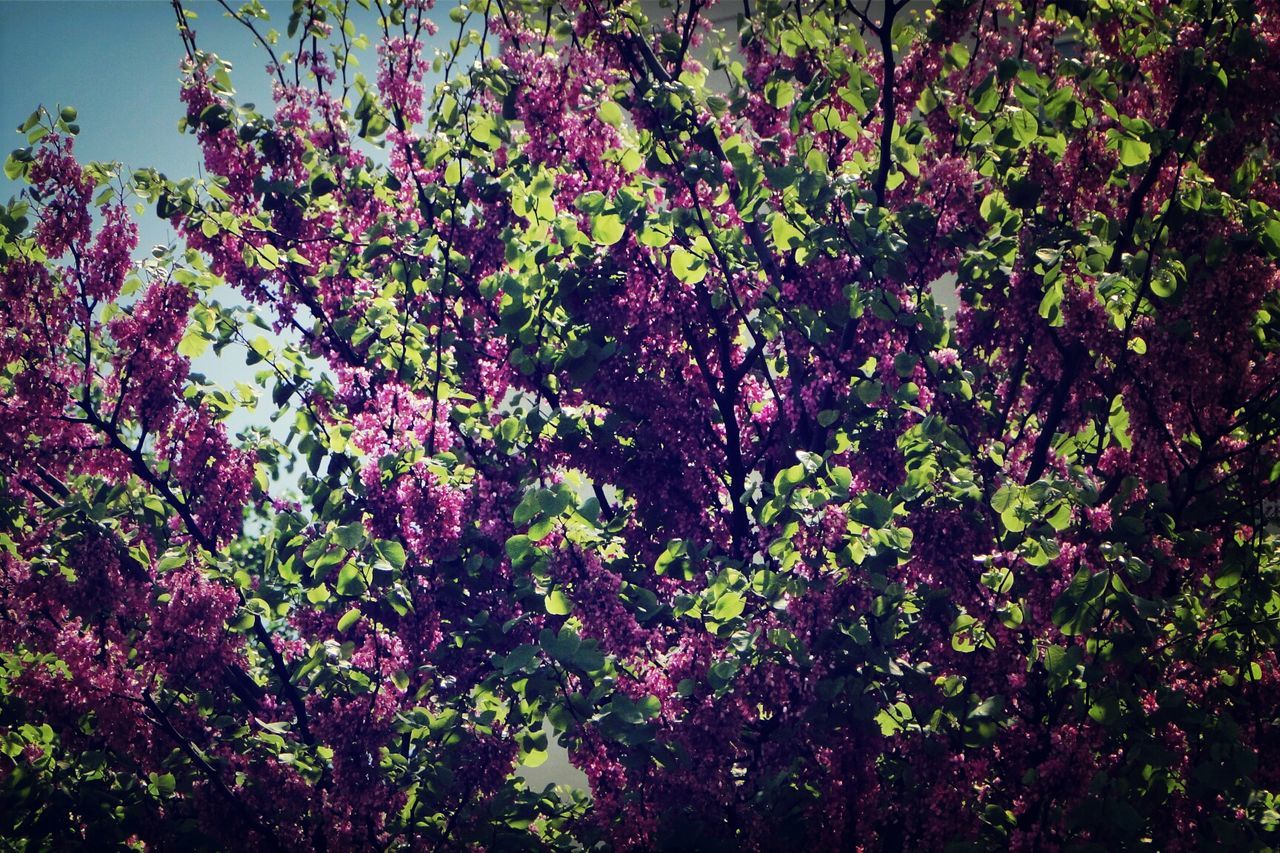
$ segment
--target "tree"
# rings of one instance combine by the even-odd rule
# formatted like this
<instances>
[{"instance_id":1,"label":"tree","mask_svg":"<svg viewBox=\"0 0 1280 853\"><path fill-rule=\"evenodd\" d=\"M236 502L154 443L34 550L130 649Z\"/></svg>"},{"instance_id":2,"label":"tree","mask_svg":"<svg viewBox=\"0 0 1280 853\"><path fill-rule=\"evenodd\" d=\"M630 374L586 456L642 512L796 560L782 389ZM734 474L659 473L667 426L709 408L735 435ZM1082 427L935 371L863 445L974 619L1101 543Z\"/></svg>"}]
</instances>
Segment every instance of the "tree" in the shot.
<instances>
[{"instance_id":1,"label":"tree","mask_svg":"<svg viewBox=\"0 0 1280 853\"><path fill-rule=\"evenodd\" d=\"M229 10L270 55L276 103L267 111L236 103L227 66L201 49L180 2L174 4L186 50L183 126L203 148L207 176L183 181L74 159L75 111L33 113L5 172L29 186L0 216L0 482L0 815L14 849L79 846L311 849L1272 848L1277 839L1280 582L1274 502L1280 477L1280 7L1269 0L1003 2L746 4L726 35L690 0L649 21L640 5L472 0L449 14L459 33L446 56L427 56L428 1L377 3L377 79L357 73L358 37L346 0L296 0L284 34L270 30L260 3ZM591 791L530 790L516 770L546 759L549 731L588 778ZM145 201L176 226L184 244L138 262L129 205ZM256 383L225 390L190 367L208 349L256 367ZM227 419L257 410L270 418L233 435Z\"/></svg>"}]
</instances>

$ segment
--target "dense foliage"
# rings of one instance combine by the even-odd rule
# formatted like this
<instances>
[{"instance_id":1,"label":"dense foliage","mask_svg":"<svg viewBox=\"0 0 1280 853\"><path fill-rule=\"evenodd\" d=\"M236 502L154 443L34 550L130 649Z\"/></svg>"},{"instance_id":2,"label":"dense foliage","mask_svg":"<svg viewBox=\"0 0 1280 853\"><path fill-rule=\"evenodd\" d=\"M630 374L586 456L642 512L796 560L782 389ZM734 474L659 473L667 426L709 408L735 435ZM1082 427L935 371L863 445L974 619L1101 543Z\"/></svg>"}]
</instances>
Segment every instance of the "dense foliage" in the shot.
<instances>
[{"instance_id":1,"label":"dense foliage","mask_svg":"<svg viewBox=\"0 0 1280 853\"><path fill-rule=\"evenodd\" d=\"M1280 5L1273 0L941 1L936 7L755 1L719 33L697 0L662 10L634 3L473 0L446 15L413 0L373 8L380 30L359 36L345 0L297 0L278 34L257 2L231 11L264 47L276 93L270 110L236 102L227 65L202 50L183 8L185 130L199 139L207 170L200 181L75 161L75 111L34 113L5 171L29 187L0 213L0 832L10 847L637 849L1271 848L1280 822L1280 562L1274 501L1280 483ZM587 776L590 791L530 790L516 770L546 760L550 736ZM145 202L174 224L184 244L138 262L130 207ZM252 365L257 380L225 389L191 368L214 355ZM443 56L425 47L436 21L457 31ZM351 61L376 48L369 79Z\"/></svg>"}]
</instances>

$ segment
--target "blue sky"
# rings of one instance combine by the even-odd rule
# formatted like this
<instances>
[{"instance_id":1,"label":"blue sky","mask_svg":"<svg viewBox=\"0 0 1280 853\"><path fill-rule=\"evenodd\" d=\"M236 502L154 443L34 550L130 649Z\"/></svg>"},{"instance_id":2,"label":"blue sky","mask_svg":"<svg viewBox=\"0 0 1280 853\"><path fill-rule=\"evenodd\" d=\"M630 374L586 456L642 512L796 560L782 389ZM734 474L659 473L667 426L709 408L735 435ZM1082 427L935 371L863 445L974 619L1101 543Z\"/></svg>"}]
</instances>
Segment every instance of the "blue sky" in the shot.
<instances>
[{"instance_id":1,"label":"blue sky","mask_svg":"<svg viewBox=\"0 0 1280 853\"><path fill-rule=\"evenodd\" d=\"M194 145L177 133L179 64L184 56L173 12L167 0L135 0L131 2L94 2L90 0L6 0L0 6L0 118L9 126L18 124L35 105L72 104L79 109L83 132L78 146L85 157L107 159L125 155L174 173L194 162ZM224 56L237 64L238 84L250 95L267 95L263 63L246 39L239 37L237 24L222 17L213 3L198 1L189 5L198 11L197 36L201 45Z\"/></svg>"},{"instance_id":2,"label":"blue sky","mask_svg":"<svg viewBox=\"0 0 1280 853\"><path fill-rule=\"evenodd\" d=\"M167 0L96 2L92 0L0 0L0 147L6 151L26 144L24 138L12 131L37 106L71 105L77 108L82 131L76 145L81 160L119 160L130 168L152 166L174 178L195 174L201 159L193 137L178 134L177 123L184 111L178 99L180 63L184 54L173 11ZM262 54L242 33L238 24L224 18L215 3L199 0L189 5L198 12L196 27L199 44L234 62L241 99L264 103L270 99ZM169 229L152 216L140 222L144 247L171 238ZM0 198L8 198L18 188L0 178ZM270 3L271 7L287 12L288 3Z\"/></svg>"},{"instance_id":3,"label":"blue sky","mask_svg":"<svg viewBox=\"0 0 1280 853\"><path fill-rule=\"evenodd\" d=\"M175 179L197 174L201 160L194 138L176 130L184 109L179 100L179 66L185 55L169 0L0 0L0 153L25 145L25 139L13 131L35 107L75 106L82 130L75 146L81 160L119 160L128 168L151 166ZM194 26L198 45L232 62L238 101L271 104L265 52L241 25L227 17L214 0L184 0L184 6L197 14ZM173 239L170 229L149 214L140 221L143 248ZM273 19L269 25L284 31L292 4L286 0L263 0ZM364 32L372 32L377 19L353 3L351 13ZM7 199L20 188L0 176L0 199ZM373 76L373 58L369 56L361 70ZM448 3L441 3L440 17L447 15Z\"/></svg>"}]
</instances>

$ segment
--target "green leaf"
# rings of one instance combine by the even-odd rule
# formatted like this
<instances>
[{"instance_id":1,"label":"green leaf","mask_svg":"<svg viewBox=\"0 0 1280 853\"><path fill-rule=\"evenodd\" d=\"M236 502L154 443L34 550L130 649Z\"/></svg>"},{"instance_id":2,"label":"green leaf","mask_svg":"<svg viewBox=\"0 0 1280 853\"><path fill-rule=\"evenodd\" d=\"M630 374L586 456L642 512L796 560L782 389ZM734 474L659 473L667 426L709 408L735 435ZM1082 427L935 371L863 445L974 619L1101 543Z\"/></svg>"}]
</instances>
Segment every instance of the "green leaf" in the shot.
<instances>
[{"instance_id":1,"label":"green leaf","mask_svg":"<svg viewBox=\"0 0 1280 853\"><path fill-rule=\"evenodd\" d=\"M374 540L373 547L375 552L393 566L397 570L403 570L407 560L406 553L402 545L398 542L387 540Z\"/></svg>"},{"instance_id":2,"label":"green leaf","mask_svg":"<svg viewBox=\"0 0 1280 853\"><path fill-rule=\"evenodd\" d=\"M154 774L150 776L155 795L162 797L169 797L176 791L176 778L172 773Z\"/></svg>"},{"instance_id":3,"label":"green leaf","mask_svg":"<svg viewBox=\"0 0 1280 853\"><path fill-rule=\"evenodd\" d=\"M711 614L712 618L717 622L722 623L738 617L745 610L745 599L742 594L735 592L729 592L720 596L716 601Z\"/></svg>"},{"instance_id":4,"label":"green leaf","mask_svg":"<svg viewBox=\"0 0 1280 853\"><path fill-rule=\"evenodd\" d=\"M336 528L331 536L344 547L348 549L358 549L364 544L366 537L365 529L362 523L357 522Z\"/></svg>"},{"instance_id":5,"label":"green leaf","mask_svg":"<svg viewBox=\"0 0 1280 853\"><path fill-rule=\"evenodd\" d=\"M545 516L553 518L561 516L573 503L572 495L568 491L561 489L559 490L542 490L536 493L536 499L541 510Z\"/></svg>"},{"instance_id":6,"label":"green leaf","mask_svg":"<svg viewBox=\"0 0 1280 853\"><path fill-rule=\"evenodd\" d=\"M788 107L794 100L796 95L795 87L788 81L772 81L765 85L765 96L770 105L777 109Z\"/></svg>"},{"instance_id":7,"label":"green leaf","mask_svg":"<svg viewBox=\"0 0 1280 853\"><path fill-rule=\"evenodd\" d=\"M551 532L555 524L555 518L543 518L529 526L527 535L529 539L535 542L541 541Z\"/></svg>"},{"instance_id":8,"label":"green leaf","mask_svg":"<svg viewBox=\"0 0 1280 853\"><path fill-rule=\"evenodd\" d=\"M975 91L973 97L973 105L976 112L980 115L988 115L995 109L1000 99L1000 93L994 74L988 74Z\"/></svg>"},{"instance_id":9,"label":"green leaf","mask_svg":"<svg viewBox=\"0 0 1280 853\"><path fill-rule=\"evenodd\" d=\"M555 589L546 595L544 599L545 610L549 614L562 616L569 615L573 609L573 603L560 589Z\"/></svg>"},{"instance_id":10,"label":"green leaf","mask_svg":"<svg viewBox=\"0 0 1280 853\"><path fill-rule=\"evenodd\" d=\"M644 718L642 713L635 702L628 696L622 693L618 693L613 696L609 704L609 715L627 725L637 725L643 722Z\"/></svg>"},{"instance_id":11,"label":"green leaf","mask_svg":"<svg viewBox=\"0 0 1280 853\"><path fill-rule=\"evenodd\" d=\"M616 214L602 214L593 218L591 232L593 241L600 245L613 245L620 241L625 233L625 227L620 217Z\"/></svg>"},{"instance_id":12,"label":"green leaf","mask_svg":"<svg viewBox=\"0 0 1280 853\"><path fill-rule=\"evenodd\" d=\"M882 710L876 715L875 720L879 725L883 736L889 737L904 729L905 723L911 720L913 716L910 706L903 702L896 702L888 708Z\"/></svg>"},{"instance_id":13,"label":"green leaf","mask_svg":"<svg viewBox=\"0 0 1280 853\"><path fill-rule=\"evenodd\" d=\"M667 543L662 554L658 556L655 562L654 570L657 575L663 575L675 563L688 555L687 543L683 540L672 540Z\"/></svg>"},{"instance_id":14,"label":"green leaf","mask_svg":"<svg viewBox=\"0 0 1280 853\"><path fill-rule=\"evenodd\" d=\"M804 241L804 234L792 224L786 216L779 212L775 212L770 218L770 228L773 241L779 251L789 251L798 246Z\"/></svg>"},{"instance_id":15,"label":"green leaf","mask_svg":"<svg viewBox=\"0 0 1280 853\"><path fill-rule=\"evenodd\" d=\"M520 431L521 423L519 419L512 417L507 417L499 424L499 434L503 441L509 444L514 443Z\"/></svg>"},{"instance_id":16,"label":"green leaf","mask_svg":"<svg viewBox=\"0 0 1280 853\"><path fill-rule=\"evenodd\" d=\"M1259 237L1262 244L1266 251L1273 257L1280 256L1280 219L1273 216L1264 223L1261 229Z\"/></svg>"},{"instance_id":17,"label":"green leaf","mask_svg":"<svg viewBox=\"0 0 1280 853\"><path fill-rule=\"evenodd\" d=\"M678 248L673 251L671 258L671 269L676 278L685 284L695 284L702 281L707 276L707 264L702 257L683 248Z\"/></svg>"},{"instance_id":18,"label":"green leaf","mask_svg":"<svg viewBox=\"0 0 1280 853\"><path fill-rule=\"evenodd\" d=\"M177 348L179 354L189 359L198 358L205 352L211 342L207 335L198 326L192 325L187 328Z\"/></svg>"},{"instance_id":19,"label":"green leaf","mask_svg":"<svg viewBox=\"0 0 1280 853\"><path fill-rule=\"evenodd\" d=\"M1151 155L1151 146L1143 141L1127 135L1117 135L1117 148L1121 164L1126 167L1134 167L1149 162Z\"/></svg>"},{"instance_id":20,"label":"green leaf","mask_svg":"<svg viewBox=\"0 0 1280 853\"><path fill-rule=\"evenodd\" d=\"M6 159L4 167L4 175L10 180L17 180L28 168L27 163L19 160L15 157L11 155Z\"/></svg>"},{"instance_id":21,"label":"green leaf","mask_svg":"<svg viewBox=\"0 0 1280 853\"><path fill-rule=\"evenodd\" d=\"M1022 606L1015 602L1010 602L998 610L997 614L1002 624L1007 628L1014 629L1020 626L1024 620L1024 612Z\"/></svg>"},{"instance_id":22,"label":"green leaf","mask_svg":"<svg viewBox=\"0 0 1280 853\"><path fill-rule=\"evenodd\" d=\"M502 664L502 671L504 675L510 675L523 670L537 658L538 647L528 644L522 644L507 655Z\"/></svg>"},{"instance_id":23,"label":"green leaf","mask_svg":"<svg viewBox=\"0 0 1280 853\"><path fill-rule=\"evenodd\" d=\"M1178 280L1168 269L1162 269L1155 274L1151 279L1150 286L1153 293L1160 298L1167 299L1171 297L1176 293L1178 286Z\"/></svg>"},{"instance_id":24,"label":"green leaf","mask_svg":"<svg viewBox=\"0 0 1280 853\"><path fill-rule=\"evenodd\" d=\"M1129 413L1122 397L1118 395L1112 400L1109 412L1108 427L1115 441L1122 449L1127 450L1132 447L1132 440L1129 433L1131 423Z\"/></svg>"},{"instance_id":25,"label":"green leaf","mask_svg":"<svg viewBox=\"0 0 1280 853\"><path fill-rule=\"evenodd\" d=\"M166 554L155 566L156 573L164 573L181 567L187 564L188 560L188 555L180 551Z\"/></svg>"},{"instance_id":26,"label":"green leaf","mask_svg":"<svg viewBox=\"0 0 1280 853\"><path fill-rule=\"evenodd\" d=\"M549 756L549 752L545 749L534 749L524 750L522 746L522 755L521 766L528 768L537 768L546 762Z\"/></svg>"},{"instance_id":27,"label":"green leaf","mask_svg":"<svg viewBox=\"0 0 1280 853\"><path fill-rule=\"evenodd\" d=\"M646 225L640 234L639 240L641 244L651 248L662 248L669 244L674 236L670 226L659 223Z\"/></svg>"},{"instance_id":28,"label":"green leaf","mask_svg":"<svg viewBox=\"0 0 1280 853\"><path fill-rule=\"evenodd\" d=\"M1061 304L1064 298L1063 284L1060 280L1047 288L1039 306L1038 314L1048 321L1051 327L1061 327L1065 321L1061 311Z\"/></svg>"},{"instance_id":29,"label":"green leaf","mask_svg":"<svg viewBox=\"0 0 1280 853\"><path fill-rule=\"evenodd\" d=\"M602 102L598 110L598 115L601 120L614 127L621 127L623 120L623 114L618 104L610 99Z\"/></svg>"},{"instance_id":30,"label":"green leaf","mask_svg":"<svg viewBox=\"0 0 1280 853\"><path fill-rule=\"evenodd\" d=\"M313 195L318 197L326 195L338 188L338 183L330 176L326 174L320 174L311 180L310 187Z\"/></svg>"},{"instance_id":31,"label":"green leaf","mask_svg":"<svg viewBox=\"0 0 1280 853\"><path fill-rule=\"evenodd\" d=\"M513 513L512 519L515 524L523 524L534 518L540 512L540 506L538 500L538 493L535 491L527 494L516 507Z\"/></svg>"},{"instance_id":32,"label":"green leaf","mask_svg":"<svg viewBox=\"0 0 1280 853\"><path fill-rule=\"evenodd\" d=\"M645 718L652 718L657 716L661 710L661 701L656 695L648 694L636 703L638 708Z\"/></svg>"},{"instance_id":33,"label":"green leaf","mask_svg":"<svg viewBox=\"0 0 1280 853\"><path fill-rule=\"evenodd\" d=\"M720 691L728 687L738 672L739 664L738 660L727 660L717 662L710 667L708 675L711 686L715 691Z\"/></svg>"},{"instance_id":34,"label":"green leaf","mask_svg":"<svg viewBox=\"0 0 1280 853\"><path fill-rule=\"evenodd\" d=\"M258 264L263 268L269 270L273 270L278 268L280 264L279 254L275 247L270 244L265 244L255 248L258 256Z\"/></svg>"},{"instance_id":35,"label":"green leaf","mask_svg":"<svg viewBox=\"0 0 1280 853\"><path fill-rule=\"evenodd\" d=\"M1122 713L1116 695L1110 691L1104 691L1090 707L1087 714L1096 722L1103 725L1113 725Z\"/></svg>"},{"instance_id":36,"label":"green leaf","mask_svg":"<svg viewBox=\"0 0 1280 853\"><path fill-rule=\"evenodd\" d=\"M518 562L524 558L527 553L531 550L532 544L528 536L523 534L518 534L509 538L505 545L505 550L509 558L514 562Z\"/></svg>"},{"instance_id":37,"label":"green leaf","mask_svg":"<svg viewBox=\"0 0 1280 853\"><path fill-rule=\"evenodd\" d=\"M1067 636L1078 636L1088 633L1098 621L1102 613L1103 601L1102 593L1106 590L1109 572L1091 573L1089 569L1083 567L1074 577L1067 589L1060 595L1055 603L1051 616L1053 622Z\"/></svg>"},{"instance_id":38,"label":"green leaf","mask_svg":"<svg viewBox=\"0 0 1280 853\"><path fill-rule=\"evenodd\" d=\"M346 562L340 571L335 586L336 591L341 595L351 597L359 596L366 590L367 584L360 568L353 562Z\"/></svg>"},{"instance_id":39,"label":"green leaf","mask_svg":"<svg viewBox=\"0 0 1280 853\"><path fill-rule=\"evenodd\" d=\"M591 640L584 640L574 653L570 664L586 673L596 672L603 668L605 661L603 653L599 650L597 641Z\"/></svg>"},{"instance_id":40,"label":"green leaf","mask_svg":"<svg viewBox=\"0 0 1280 853\"><path fill-rule=\"evenodd\" d=\"M345 632L356 624L361 617L361 610L357 607L352 607L343 615L337 624L337 630L340 632Z\"/></svg>"},{"instance_id":41,"label":"green leaf","mask_svg":"<svg viewBox=\"0 0 1280 853\"><path fill-rule=\"evenodd\" d=\"M1020 109L1010 117L1010 127L1014 137L1019 142L1019 147L1023 147L1032 142L1037 138L1039 131L1038 121L1032 113L1025 109Z\"/></svg>"},{"instance_id":42,"label":"green leaf","mask_svg":"<svg viewBox=\"0 0 1280 853\"><path fill-rule=\"evenodd\" d=\"M968 718L971 722L994 720L1003 716L1004 702L1004 697L997 694L982 701L969 713Z\"/></svg>"}]
</instances>

